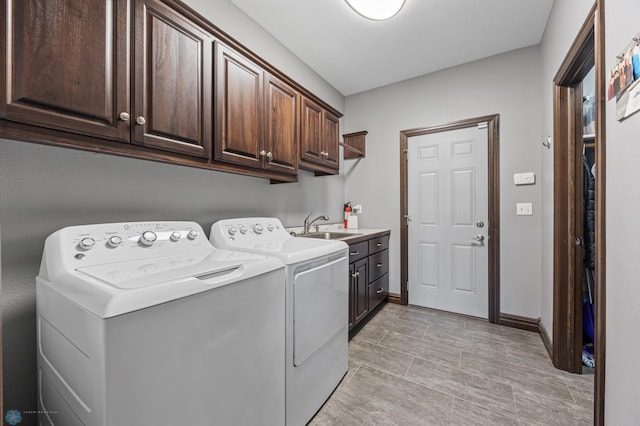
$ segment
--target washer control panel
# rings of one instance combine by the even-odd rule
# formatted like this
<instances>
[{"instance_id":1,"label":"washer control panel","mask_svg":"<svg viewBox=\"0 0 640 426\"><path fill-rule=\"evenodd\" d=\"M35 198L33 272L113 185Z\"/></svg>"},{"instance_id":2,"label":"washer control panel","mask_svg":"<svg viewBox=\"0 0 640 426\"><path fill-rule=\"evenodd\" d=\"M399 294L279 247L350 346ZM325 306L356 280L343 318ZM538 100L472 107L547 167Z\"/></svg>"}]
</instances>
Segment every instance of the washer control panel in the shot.
<instances>
[{"instance_id":1,"label":"washer control panel","mask_svg":"<svg viewBox=\"0 0 640 426\"><path fill-rule=\"evenodd\" d=\"M85 265L94 261L101 263L124 261L130 259L163 256L183 252L190 249L211 250L212 246L208 241L201 227L196 222L131 222L127 223L101 224L76 226L64 228L59 236L60 249L64 255L81 262Z\"/></svg>"}]
</instances>

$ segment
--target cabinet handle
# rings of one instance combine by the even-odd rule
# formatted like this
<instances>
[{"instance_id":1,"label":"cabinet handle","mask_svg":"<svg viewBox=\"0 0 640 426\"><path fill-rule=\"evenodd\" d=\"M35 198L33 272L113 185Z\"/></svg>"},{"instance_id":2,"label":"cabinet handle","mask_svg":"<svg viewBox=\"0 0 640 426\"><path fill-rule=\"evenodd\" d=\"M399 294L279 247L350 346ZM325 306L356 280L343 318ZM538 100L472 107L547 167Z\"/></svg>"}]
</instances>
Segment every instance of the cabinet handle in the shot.
<instances>
[{"instance_id":1,"label":"cabinet handle","mask_svg":"<svg viewBox=\"0 0 640 426\"><path fill-rule=\"evenodd\" d=\"M136 117L136 124L139 125L144 125L146 122L145 118L143 116L140 116Z\"/></svg>"},{"instance_id":2,"label":"cabinet handle","mask_svg":"<svg viewBox=\"0 0 640 426\"><path fill-rule=\"evenodd\" d=\"M376 291L376 294L379 294L383 292L384 291L381 287L380 289Z\"/></svg>"},{"instance_id":3,"label":"cabinet handle","mask_svg":"<svg viewBox=\"0 0 640 426\"><path fill-rule=\"evenodd\" d=\"M120 120L124 121L128 121L130 119L130 115L126 112L121 112L119 115Z\"/></svg>"},{"instance_id":4,"label":"cabinet handle","mask_svg":"<svg viewBox=\"0 0 640 426\"><path fill-rule=\"evenodd\" d=\"M351 276L352 274L352 278L356 278L357 277L356 273L352 273Z\"/></svg>"},{"instance_id":5,"label":"cabinet handle","mask_svg":"<svg viewBox=\"0 0 640 426\"><path fill-rule=\"evenodd\" d=\"M265 150L261 150L259 153L260 156L264 156L266 155L266 151Z\"/></svg>"},{"instance_id":6,"label":"cabinet handle","mask_svg":"<svg viewBox=\"0 0 640 426\"><path fill-rule=\"evenodd\" d=\"M379 263L375 266L380 267L384 266L383 265L383 263Z\"/></svg>"},{"instance_id":7,"label":"cabinet handle","mask_svg":"<svg viewBox=\"0 0 640 426\"><path fill-rule=\"evenodd\" d=\"M350 252L350 255L357 255L360 253L357 251L354 251Z\"/></svg>"},{"instance_id":8,"label":"cabinet handle","mask_svg":"<svg viewBox=\"0 0 640 426\"><path fill-rule=\"evenodd\" d=\"M377 243L376 246L379 247L383 246L383 243Z\"/></svg>"},{"instance_id":9,"label":"cabinet handle","mask_svg":"<svg viewBox=\"0 0 640 426\"><path fill-rule=\"evenodd\" d=\"M355 276L358 277L359 277L359 272L355 272Z\"/></svg>"},{"instance_id":10,"label":"cabinet handle","mask_svg":"<svg viewBox=\"0 0 640 426\"><path fill-rule=\"evenodd\" d=\"M272 152L267 152L266 155L267 158L272 158Z\"/></svg>"}]
</instances>

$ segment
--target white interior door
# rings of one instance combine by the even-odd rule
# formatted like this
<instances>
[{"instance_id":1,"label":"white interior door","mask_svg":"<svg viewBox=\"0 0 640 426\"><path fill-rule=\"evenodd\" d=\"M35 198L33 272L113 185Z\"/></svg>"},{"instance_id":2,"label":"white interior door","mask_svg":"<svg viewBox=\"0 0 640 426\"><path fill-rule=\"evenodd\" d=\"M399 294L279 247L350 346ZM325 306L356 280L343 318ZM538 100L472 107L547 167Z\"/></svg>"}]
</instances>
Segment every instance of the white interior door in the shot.
<instances>
[{"instance_id":1,"label":"white interior door","mask_svg":"<svg viewBox=\"0 0 640 426\"><path fill-rule=\"evenodd\" d=\"M488 130L471 127L462 129L411 137L408 144L408 258L409 271L408 295L410 304L479 317L488 318L488 206Z\"/></svg>"}]
</instances>

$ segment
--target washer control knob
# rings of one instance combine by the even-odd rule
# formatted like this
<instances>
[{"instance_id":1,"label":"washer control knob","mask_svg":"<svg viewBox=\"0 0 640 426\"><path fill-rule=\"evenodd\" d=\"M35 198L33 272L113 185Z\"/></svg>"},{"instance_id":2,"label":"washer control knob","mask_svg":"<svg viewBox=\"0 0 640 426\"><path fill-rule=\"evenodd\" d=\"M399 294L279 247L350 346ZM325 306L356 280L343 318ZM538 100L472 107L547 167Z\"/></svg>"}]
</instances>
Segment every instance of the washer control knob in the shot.
<instances>
[{"instance_id":1,"label":"washer control knob","mask_svg":"<svg viewBox=\"0 0 640 426\"><path fill-rule=\"evenodd\" d=\"M234 235L237 233L237 228L233 226L231 226L228 230L229 235L233 236Z\"/></svg>"},{"instance_id":2,"label":"washer control knob","mask_svg":"<svg viewBox=\"0 0 640 426\"><path fill-rule=\"evenodd\" d=\"M107 245L112 248L115 248L121 245L122 241L122 238L114 235L115 236L111 236L107 241Z\"/></svg>"},{"instance_id":3,"label":"washer control knob","mask_svg":"<svg viewBox=\"0 0 640 426\"><path fill-rule=\"evenodd\" d=\"M268 231L271 232L275 229L273 224L268 224L267 227Z\"/></svg>"},{"instance_id":4,"label":"washer control knob","mask_svg":"<svg viewBox=\"0 0 640 426\"><path fill-rule=\"evenodd\" d=\"M241 225L239 229L241 234L246 234L248 230L248 228L243 225L242 227Z\"/></svg>"},{"instance_id":5,"label":"washer control knob","mask_svg":"<svg viewBox=\"0 0 640 426\"><path fill-rule=\"evenodd\" d=\"M139 241L139 243L145 246L150 246L154 244L157 239L157 235L154 232L150 231L146 231L140 236Z\"/></svg>"},{"instance_id":6,"label":"washer control knob","mask_svg":"<svg viewBox=\"0 0 640 426\"><path fill-rule=\"evenodd\" d=\"M174 242L177 242L181 237L181 236L180 232L176 231L174 231L170 236L170 240Z\"/></svg>"},{"instance_id":7,"label":"washer control knob","mask_svg":"<svg viewBox=\"0 0 640 426\"><path fill-rule=\"evenodd\" d=\"M90 237L86 237L81 239L79 243L79 247L84 250L89 250L93 248L95 244L95 240Z\"/></svg>"},{"instance_id":8,"label":"washer control knob","mask_svg":"<svg viewBox=\"0 0 640 426\"><path fill-rule=\"evenodd\" d=\"M253 231L257 234L261 234L262 233L264 229L262 225L260 224L254 224L252 227Z\"/></svg>"},{"instance_id":9,"label":"washer control knob","mask_svg":"<svg viewBox=\"0 0 640 426\"><path fill-rule=\"evenodd\" d=\"M193 240L197 239L196 238L199 234L198 232L194 230L190 230L187 235L188 239Z\"/></svg>"}]
</instances>

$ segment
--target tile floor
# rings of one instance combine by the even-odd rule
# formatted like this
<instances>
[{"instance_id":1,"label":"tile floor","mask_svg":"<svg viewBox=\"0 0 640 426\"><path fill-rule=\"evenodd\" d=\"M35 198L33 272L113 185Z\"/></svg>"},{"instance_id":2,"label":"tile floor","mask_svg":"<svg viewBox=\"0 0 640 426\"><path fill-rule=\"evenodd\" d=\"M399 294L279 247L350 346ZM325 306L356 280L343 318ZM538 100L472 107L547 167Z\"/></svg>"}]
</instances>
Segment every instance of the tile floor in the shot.
<instances>
[{"instance_id":1,"label":"tile floor","mask_svg":"<svg viewBox=\"0 0 640 426\"><path fill-rule=\"evenodd\" d=\"M590 370L582 375L569 374L554 368L538 334L491 324L485 321L416 307L407 307L388 303L361 330L349 343L349 371L336 391L310 423L314 425L474 425L592 425L593 375Z\"/></svg>"}]
</instances>

